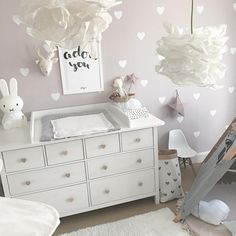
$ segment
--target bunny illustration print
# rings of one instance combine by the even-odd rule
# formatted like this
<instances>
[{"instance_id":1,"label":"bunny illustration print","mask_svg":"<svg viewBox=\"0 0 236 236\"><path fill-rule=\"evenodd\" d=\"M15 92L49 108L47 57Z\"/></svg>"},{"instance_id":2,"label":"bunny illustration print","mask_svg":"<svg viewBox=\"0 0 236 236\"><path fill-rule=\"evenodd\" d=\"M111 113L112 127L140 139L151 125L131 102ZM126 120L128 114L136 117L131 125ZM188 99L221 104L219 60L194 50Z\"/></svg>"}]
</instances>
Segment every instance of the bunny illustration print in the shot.
<instances>
[{"instance_id":1,"label":"bunny illustration print","mask_svg":"<svg viewBox=\"0 0 236 236\"><path fill-rule=\"evenodd\" d=\"M0 80L0 90L2 94L2 98L0 100L0 109L3 111L4 115L2 120L2 124L4 129L8 129L20 127L26 125L27 121L27 119L21 110L22 110L24 104L22 98L17 95L17 80L13 78L10 81L10 83L9 90L6 81L3 79Z\"/></svg>"}]
</instances>

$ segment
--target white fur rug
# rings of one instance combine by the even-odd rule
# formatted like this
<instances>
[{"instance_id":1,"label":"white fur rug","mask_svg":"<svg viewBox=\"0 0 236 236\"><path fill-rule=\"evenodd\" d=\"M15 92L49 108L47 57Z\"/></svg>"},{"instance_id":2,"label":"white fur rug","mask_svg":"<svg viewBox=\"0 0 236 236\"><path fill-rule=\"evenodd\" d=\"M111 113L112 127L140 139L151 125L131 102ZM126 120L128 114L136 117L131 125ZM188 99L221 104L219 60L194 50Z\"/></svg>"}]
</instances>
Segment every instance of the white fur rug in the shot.
<instances>
[{"instance_id":1,"label":"white fur rug","mask_svg":"<svg viewBox=\"0 0 236 236\"><path fill-rule=\"evenodd\" d=\"M168 208L163 208L163 209L141 215L136 216L122 220L110 223L100 225L83 229L71 233L60 235L63 236L189 236L187 232L182 229L182 225L178 223L178 224L174 223L173 220L175 217L174 213Z\"/></svg>"}]
</instances>

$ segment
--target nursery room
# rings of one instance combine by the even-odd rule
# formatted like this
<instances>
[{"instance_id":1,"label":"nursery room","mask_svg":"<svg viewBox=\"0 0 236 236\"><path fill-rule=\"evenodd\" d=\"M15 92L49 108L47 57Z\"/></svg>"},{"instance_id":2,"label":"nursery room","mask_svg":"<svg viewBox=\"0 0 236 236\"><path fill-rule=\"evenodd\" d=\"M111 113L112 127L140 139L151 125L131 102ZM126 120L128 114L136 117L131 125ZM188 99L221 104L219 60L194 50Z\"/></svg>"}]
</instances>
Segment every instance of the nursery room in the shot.
<instances>
[{"instance_id":1,"label":"nursery room","mask_svg":"<svg viewBox=\"0 0 236 236\"><path fill-rule=\"evenodd\" d=\"M211 236L236 236L236 108L235 104L236 96L236 34L234 25L236 20L236 0L14 0L8 1L0 0L1 55L0 60L0 236Z\"/></svg>"}]
</instances>

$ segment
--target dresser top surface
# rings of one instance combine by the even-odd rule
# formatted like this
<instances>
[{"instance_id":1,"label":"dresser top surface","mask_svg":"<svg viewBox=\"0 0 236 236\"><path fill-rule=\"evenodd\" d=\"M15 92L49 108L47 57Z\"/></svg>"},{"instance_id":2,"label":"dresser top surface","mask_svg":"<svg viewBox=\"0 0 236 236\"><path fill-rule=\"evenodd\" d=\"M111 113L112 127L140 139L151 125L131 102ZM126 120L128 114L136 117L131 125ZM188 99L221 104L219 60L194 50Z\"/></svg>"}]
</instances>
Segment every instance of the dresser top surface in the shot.
<instances>
[{"instance_id":1,"label":"dresser top surface","mask_svg":"<svg viewBox=\"0 0 236 236\"><path fill-rule=\"evenodd\" d=\"M5 151L10 150L30 147L42 145L62 142L84 138L103 135L108 135L108 134L124 132L140 129L151 127L155 127L164 125L164 122L156 117L150 114L149 117L144 120L137 121L131 128L127 126L124 121L117 116L118 115L111 110L109 112L110 114L119 125L120 129L121 130L102 133L99 133L91 135L81 136L66 139L56 140L45 142L36 141L32 143L31 140L31 134L30 121L27 126L23 128L19 128L7 130L4 130L1 126L0 129L0 151ZM94 107L101 106L103 107L109 105L106 103L102 104L94 104Z\"/></svg>"}]
</instances>

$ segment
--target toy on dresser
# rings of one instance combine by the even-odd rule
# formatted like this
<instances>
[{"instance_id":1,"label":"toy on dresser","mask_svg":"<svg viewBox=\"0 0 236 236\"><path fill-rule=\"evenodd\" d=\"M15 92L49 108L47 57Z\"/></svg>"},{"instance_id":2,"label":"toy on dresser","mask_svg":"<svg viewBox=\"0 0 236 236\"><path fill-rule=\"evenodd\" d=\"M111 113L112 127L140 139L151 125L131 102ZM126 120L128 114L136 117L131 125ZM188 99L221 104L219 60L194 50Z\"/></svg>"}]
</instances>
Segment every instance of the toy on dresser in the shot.
<instances>
[{"instance_id":1,"label":"toy on dresser","mask_svg":"<svg viewBox=\"0 0 236 236\"><path fill-rule=\"evenodd\" d=\"M134 74L130 74L132 75L123 76L116 78L113 82L113 88L115 89L112 93L109 98L113 101L113 105L121 111L126 117L130 122L132 121L149 117L149 112L146 107L142 106L141 102L138 100L134 98L135 94L136 93L131 93L132 84L133 86L138 79ZM123 87L128 84L129 86L128 91Z\"/></svg>"},{"instance_id":2,"label":"toy on dresser","mask_svg":"<svg viewBox=\"0 0 236 236\"><path fill-rule=\"evenodd\" d=\"M10 80L9 89L5 80L3 79L0 80L0 90L2 94L2 98L0 100L0 108L3 112L4 114L2 120L2 124L4 129L8 129L20 127L25 126L27 122L27 119L21 110L22 110L24 104L22 98L17 95L17 80L13 78Z\"/></svg>"},{"instance_id":3,"label":"toy on dresser","mask_svg":"<svg viewBox=\"0 0 236 236\"><path fill-rule=\"evenodd\" d=\"M114 78L113 85L114 91L112 93L109 98L113 101L116 102L126 102L136 94L133 93L127 92L125 88L124 89L124 85L126 78L126 76L122 76L115 79Z\"/></svg>"}]
</instances>

